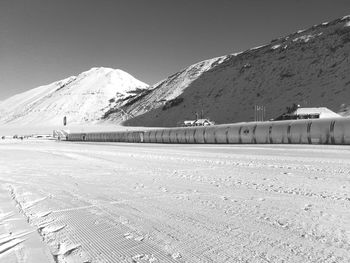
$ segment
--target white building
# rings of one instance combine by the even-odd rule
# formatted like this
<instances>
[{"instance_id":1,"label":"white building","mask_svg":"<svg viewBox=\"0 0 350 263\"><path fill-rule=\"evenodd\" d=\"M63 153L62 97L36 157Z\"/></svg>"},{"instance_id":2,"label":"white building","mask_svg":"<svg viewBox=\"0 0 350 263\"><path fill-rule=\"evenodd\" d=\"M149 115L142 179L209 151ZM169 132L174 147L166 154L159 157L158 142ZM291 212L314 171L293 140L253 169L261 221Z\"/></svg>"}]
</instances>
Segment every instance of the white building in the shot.
<instances>
[{"instance_id":1,"label":"white building","mask_svg":"<svg viewBox=\"0 0 350 263\"><path fill-rule=\"evenodd\" d=\"M294 111L291 115L295 115L301 118L300 119L304 118L302 117L306 117L310 116L314 118L334 118L341 117L340 115L336 113L325 107L316 107L314 108L299 108Z\"/></svg>"}]
</instances>

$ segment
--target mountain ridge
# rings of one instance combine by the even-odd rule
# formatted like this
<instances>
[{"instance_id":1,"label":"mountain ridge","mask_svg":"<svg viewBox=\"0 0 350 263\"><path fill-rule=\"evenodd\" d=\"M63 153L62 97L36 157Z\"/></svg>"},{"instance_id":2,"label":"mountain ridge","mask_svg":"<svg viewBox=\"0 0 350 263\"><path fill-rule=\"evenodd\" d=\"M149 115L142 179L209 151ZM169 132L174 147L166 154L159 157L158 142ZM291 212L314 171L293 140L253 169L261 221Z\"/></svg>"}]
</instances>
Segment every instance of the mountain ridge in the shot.
<instances>
[{"instance_id":1,"label":"mountain ridge","mask_svg":"<svg viewBox=\"0 0 350 263\"><path fill-rule=\"evenodd\" d=\"M275 117L284 112L287 107L295 103L308 107L327 107L335 111L341 106L342 115L349 116L350 84L349 64L350 52L350 15L329 22L325 22L272 40L270 43L233 54L204 60L184 68L151 86L139 81L124 71L101 67L95 67L80 74L27 91L0 102L0 124L32 125L39 122L58 125L62 121L63 116L67 116L69 123L109 123L128 126L174 126L187 119L194 119L196 115L209 118L217 123L227 123L254 120L254 105L266 106L266 120Z\"/></svg>"},{"instance_id":2,"label":"mountain ridge","mask_svg":"<svg viewBox=\"0 0 350 263\"><path fill-rule=\"evenodd\" d=\"M72 76L68 78L35 88L8 98L0 103L0 123L4 124L19 125L32 125L44 123L54 125L59 125L62 121L63 117L67 116L70 123L81 123L98 121L110 105L110 100L116 97L122 98L133 94L135 90L142 90L148 88L148 85L136 79L129 74L121 70L102 67L99 68L95 67L76 76Z\"/></svg>"},{"instance_id":3,"label":"mountain ridge","mask_svg":"<svg viewBox=\"0 0 350 263\"><path fill-rule=\"evenodd\" d=\"M137 126L175 126L180 122L187 119L194 119L196 114L203 112L203 117L207 117L218 123L227 123L254 120L254 105L264 105L267 111L266 119L274 118L284 112L286 108L294 103L300 104L305 107L312 107L325 106L337 112L341 104L348 104L350 96L350 77L348 69L350 53L350 15L338 19L316 25L304 30L299 30L289 35L272 40L270 43L241 52L220 57L220 63L213 63L192 80L188 85L181 80L190 76L190 70L191 66L174 74L151 88L148 94L133 104L123 108L124 111L130 113L133 117L123 122L124 125ZM175 89L181 90L176 98L169 98L165 95L159 96L159 94L176 93ZM117 114L105 117L112 120L119 121Z\"/></svg>"}]
</instances>

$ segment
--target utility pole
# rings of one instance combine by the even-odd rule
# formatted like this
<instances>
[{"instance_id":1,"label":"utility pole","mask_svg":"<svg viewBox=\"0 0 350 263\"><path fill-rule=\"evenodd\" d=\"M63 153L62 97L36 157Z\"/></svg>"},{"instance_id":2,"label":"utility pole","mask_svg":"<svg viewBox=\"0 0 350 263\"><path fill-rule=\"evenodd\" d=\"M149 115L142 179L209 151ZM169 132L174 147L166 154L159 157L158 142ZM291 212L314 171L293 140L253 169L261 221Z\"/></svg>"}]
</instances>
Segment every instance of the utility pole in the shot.
<instances>
[{"instance_id":1,"label":"utility pole","mask_svg":"<svg viewBox=\"0 0 350 263\"><path fill-rule=\"evenodd\" d=\"M201 106L201 118L199 119L203 119L203 103L202 99L200 100Z\"/></svg>"},{"instance_id":2,"label":"utility pole","mask_svg":"<svg viewBox=\"0 0 350 263\"><path fill-rule=\"evenodd\" d=\"M254 108L254 121L257 122L264 121L266 114L266 110L265 106L261 105L255 105Z\"/></svg>"}]
</instances>

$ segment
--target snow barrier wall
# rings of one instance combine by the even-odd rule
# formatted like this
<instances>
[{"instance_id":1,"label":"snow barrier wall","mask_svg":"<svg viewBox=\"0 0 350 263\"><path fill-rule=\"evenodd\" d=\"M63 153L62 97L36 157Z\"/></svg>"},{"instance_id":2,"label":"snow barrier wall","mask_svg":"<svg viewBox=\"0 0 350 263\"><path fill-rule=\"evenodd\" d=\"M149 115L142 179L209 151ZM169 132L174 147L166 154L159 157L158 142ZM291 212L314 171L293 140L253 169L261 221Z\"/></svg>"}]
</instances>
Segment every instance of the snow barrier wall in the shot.
<instances>
[{"instance_id":1,"label":"snow barrier wall","mask_svg":"<svg viewBox=\"0 0 350 263\"><path fill-rule=\"evenodd\" d=\"M286 143L295 144L350 144L350 118L335 118L333 119L316 119L279 121L259 122L251 122L197 127L161 128L144 131L102 132L82 133L71 133L67 135L67 140L72 141L116 142L145 143L169 143L192 144L282 144Z\"/></svg>"}]
</instances>

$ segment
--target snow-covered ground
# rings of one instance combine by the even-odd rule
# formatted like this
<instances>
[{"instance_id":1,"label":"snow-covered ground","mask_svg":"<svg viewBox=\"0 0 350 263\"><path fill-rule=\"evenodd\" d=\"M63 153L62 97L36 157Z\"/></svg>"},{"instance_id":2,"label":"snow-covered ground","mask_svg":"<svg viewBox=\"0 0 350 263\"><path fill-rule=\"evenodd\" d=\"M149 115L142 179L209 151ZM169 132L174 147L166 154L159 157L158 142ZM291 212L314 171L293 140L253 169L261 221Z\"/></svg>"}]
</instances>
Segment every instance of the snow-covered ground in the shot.
<instances>
[{"instance_id":1,"label":"snow-covered ground","mask_svg":"<svg viewBox=\"0 0 350 263\"><path fill-rule=\"evenodd\" d=\"M346 146L285 145L172 145L103 143L97 144L26 140L1 140L0 145L0 262L200 262L350 262L350 148Z\"/></svg>"}]
</instances>

